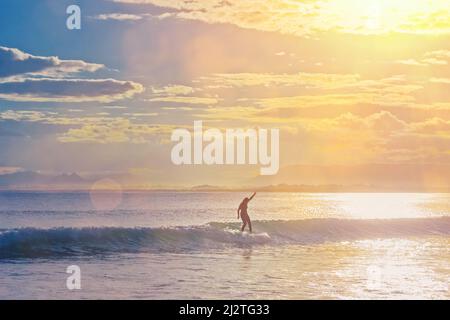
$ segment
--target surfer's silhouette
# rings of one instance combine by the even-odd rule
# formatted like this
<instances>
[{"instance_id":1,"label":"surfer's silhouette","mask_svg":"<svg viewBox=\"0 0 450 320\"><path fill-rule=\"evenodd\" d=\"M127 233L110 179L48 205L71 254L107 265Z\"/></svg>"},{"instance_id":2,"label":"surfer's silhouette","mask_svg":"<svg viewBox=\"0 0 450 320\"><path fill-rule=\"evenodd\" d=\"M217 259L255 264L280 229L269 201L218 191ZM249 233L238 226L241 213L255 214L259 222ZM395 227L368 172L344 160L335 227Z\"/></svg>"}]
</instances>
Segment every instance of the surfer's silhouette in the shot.
<instances>
[{"instance_id":1,"label":"surfer's silhouette","mask_svg":"<svg viewBox=\"0 0 450 320\"><path fill-rule=\"evenodd\" d=\"M241 218L243 222L242 229L241 227L241 232L243 232L247 224L248 224L250 233L252 232L252 227L250 218L247 212L247 210L248 202L253 199L253 198L256 194L256 192L254 192L252 196L249 198L244 198L242 202L241 202L237 211L238 217L237 216L238 219Z\"/></svg>"}]
</instances>

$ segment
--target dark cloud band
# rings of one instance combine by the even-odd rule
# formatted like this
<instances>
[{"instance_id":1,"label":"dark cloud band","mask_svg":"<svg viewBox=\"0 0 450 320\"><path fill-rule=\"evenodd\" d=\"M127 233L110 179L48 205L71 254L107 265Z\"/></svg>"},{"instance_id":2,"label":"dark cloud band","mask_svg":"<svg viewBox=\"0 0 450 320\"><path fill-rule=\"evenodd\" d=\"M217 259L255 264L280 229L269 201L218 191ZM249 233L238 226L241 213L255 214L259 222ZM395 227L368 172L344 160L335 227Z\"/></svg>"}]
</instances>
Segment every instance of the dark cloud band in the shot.
<instances>
[{"instance_id":1,"label":"dark cloud band","mask_svg":"<svg viewBox=\"0 0 450 320\"><path fill-rule=\"evenodd\" d=\"M46 57L42 56L35 56L14 48L9 48L0 46L0 77L6 77L32 73L45 74L53 72L64 73L70 73L84 71L94 72L104 66L100 64L88 63L81 60L62 60L57 57L53 56Z\"/></svg>"},{"instance_id":2,"label":"dark cloud band","mask_svg":"<svg viewBox=\"0 0 450 320\"><path fill-rule=\"evenodd\" d=\"M111 101L129 97L135 94L144 91L142 85L131 81L122 81L111 79L25 79L27 80L0 83L0 97L5 99L19 101Z\"/></svg>"}]
</instances>

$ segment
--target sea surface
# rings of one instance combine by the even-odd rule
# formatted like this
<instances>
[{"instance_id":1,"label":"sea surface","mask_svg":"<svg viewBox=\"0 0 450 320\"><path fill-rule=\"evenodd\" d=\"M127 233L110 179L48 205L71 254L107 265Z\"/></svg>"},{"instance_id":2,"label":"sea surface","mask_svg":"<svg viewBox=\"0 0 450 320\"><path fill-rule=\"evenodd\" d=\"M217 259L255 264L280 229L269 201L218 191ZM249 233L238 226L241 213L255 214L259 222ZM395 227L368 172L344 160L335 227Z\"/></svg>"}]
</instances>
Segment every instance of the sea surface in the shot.
<instances>
[{"instance_id":1,"label":"sea surface","mask_svg":"<svg viewBox=\"0 0 450 320\"><path fill-rule=\"evenodd\" d=\"M0 299L7 299L419 299L449 299L450 265L450 194L412 193L342 193L322 194L288 193L259 193L249 204L249 214L253 222L254 233L240 233L236 210L240 202L248 194L239 192L98 192L91 193L0 192ZM69 290L66 284L68 266L79 266L81 290Z\"/></svg>"}]
</instances>

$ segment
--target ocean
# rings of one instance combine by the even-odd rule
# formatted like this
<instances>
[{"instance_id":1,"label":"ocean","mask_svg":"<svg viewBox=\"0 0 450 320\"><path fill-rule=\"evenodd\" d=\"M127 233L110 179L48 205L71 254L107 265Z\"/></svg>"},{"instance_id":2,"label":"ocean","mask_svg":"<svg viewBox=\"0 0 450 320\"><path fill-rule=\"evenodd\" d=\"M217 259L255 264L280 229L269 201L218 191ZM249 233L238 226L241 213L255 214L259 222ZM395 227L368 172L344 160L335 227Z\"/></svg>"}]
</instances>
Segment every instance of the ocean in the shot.
<instances>
[{"instance_id":1,"label":"ocean","mask_svg":"<svg viewBox=\"0 0 450 320\"><path fill-rule=\"evenodd\" d=\"M248 194L240 192L14 192L0 192L0 299L418 299L449 299L450 261L450 194L414 193L259 193L249 204L249 214L253 222L253 233L240 233L236 210L240 202ZM66 267L75 265L81 269L80 290L69 290L65 282L70 275Z\"/></svg>"}]
</instances>

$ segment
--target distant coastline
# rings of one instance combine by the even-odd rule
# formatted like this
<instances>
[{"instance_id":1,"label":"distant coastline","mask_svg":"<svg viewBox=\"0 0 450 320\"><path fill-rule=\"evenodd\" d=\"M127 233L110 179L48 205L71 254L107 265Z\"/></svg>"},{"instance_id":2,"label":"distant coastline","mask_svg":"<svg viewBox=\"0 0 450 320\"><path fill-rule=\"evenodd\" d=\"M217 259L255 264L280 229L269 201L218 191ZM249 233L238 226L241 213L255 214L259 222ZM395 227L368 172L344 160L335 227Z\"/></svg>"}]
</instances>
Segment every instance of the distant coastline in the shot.
<instances>
[{"instance_id":1,"label":"distant coastline","mask_svg":"<svg viewBox=\"0 0 450 320\"><path fill-rule=\"evenodd\" d=\"M120 190L120 192L187 192L254 192L282 192L305 193L450 193L450 189L442 188L421 188L417 187L405 188L393 188L378 186L373 186L355 185L351 186L333 185L283 185L253 186L248 186L239 188L215 186L174 187L126 187ZM48 193L87 193L92 191L88 186L83 187L51 186L22 186L20 187L4 188L0 187L0 192L6 193L9 192L25 192ZM96 189L95 192L118 192L118 189L108 189Z\"/></svg>"},{"instance_id":2,"label":"distant coastline","mask_svg":"<svg viewBox=\"0 0 450 320\"><path fill-rule=\"evenodd\" d=\"M317 193L336 193L349 192L380 193L450 193L450 165L405 165L372 164L353 166L327 166L305 165L282 167L278 175L269 177L265 176L232 176L223 175L219 181L212 173L201 180L188 176L179 179L177 173L175 181L158 176L148 176L123 172L103 174L69 173L49 173L23 170L0 174L0 191L7 191L80 192L107 190L118 190L131 192L136 191L223 192L294 192Z\"/></svg>"}]
</instances>

